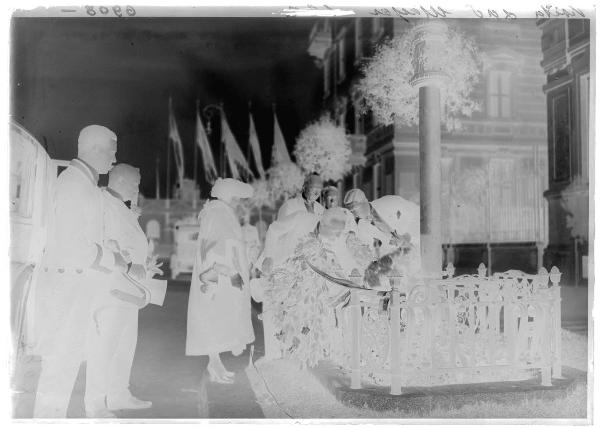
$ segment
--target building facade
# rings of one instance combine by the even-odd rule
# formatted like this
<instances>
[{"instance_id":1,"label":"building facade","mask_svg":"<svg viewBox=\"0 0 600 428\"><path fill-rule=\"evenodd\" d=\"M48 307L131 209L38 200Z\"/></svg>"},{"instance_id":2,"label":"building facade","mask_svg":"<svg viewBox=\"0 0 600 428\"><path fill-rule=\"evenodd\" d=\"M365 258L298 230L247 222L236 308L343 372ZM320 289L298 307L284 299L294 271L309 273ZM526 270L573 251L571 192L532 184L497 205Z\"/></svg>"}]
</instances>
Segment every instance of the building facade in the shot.
<instances>
[{"instance_id":1,"label":"building facade","mask_svg":"<svg viewBox=\"0 0 600 428\"><path fill-rule=\"evenodd\" d=\"M540 45L541 31L534 20L499 21L462 19L446 21L474 39L481 53L482 73L473 95L482 108L464 121L460 131L442 132L442 178L443 234L445 262L452 261L459 270L472 272L481 261L493 271L512 269L535 271L543 264L542 256L548 240L547 209L543 194L547 188L547 131L546 104L543 90L544 78ZM419 202L419 144L418 127L377 125L370 115L356 114L359 99L352 99L352 85L361 77L360 66L373 52L374 47L385 37L400 37L410 24L401 19L381 19L357 18L352 20L335 20L335 26L328 24L331 35L327 49L323 49L324 107L330 110L339 123L344 123L353 144L356 162L351 173L339 184L343 191L357 187L362 188L370 199L390 194L400 195L415 202Z\"/></svg>"},{"instance_id":2,"label":"building facade","mask_svg":"<svg viewBox=\"0 0 600 428\"><path fill-rule=\"evenodd\" d=\"M582 284L587 282L587 256L588 252L589 216L588 206L590 157L589 152L590 72L590 21L586 19L541 19L536 22L541 31L541 44L543 55L542 64L546 78L543 87L547 102L548 128L548 188L544 194L549 206L549 244L545 253L546 263L561 266L561 270L569 283ZM580 210L569 204L568 200L575 201Z\"/></svg>"}]
</instances>

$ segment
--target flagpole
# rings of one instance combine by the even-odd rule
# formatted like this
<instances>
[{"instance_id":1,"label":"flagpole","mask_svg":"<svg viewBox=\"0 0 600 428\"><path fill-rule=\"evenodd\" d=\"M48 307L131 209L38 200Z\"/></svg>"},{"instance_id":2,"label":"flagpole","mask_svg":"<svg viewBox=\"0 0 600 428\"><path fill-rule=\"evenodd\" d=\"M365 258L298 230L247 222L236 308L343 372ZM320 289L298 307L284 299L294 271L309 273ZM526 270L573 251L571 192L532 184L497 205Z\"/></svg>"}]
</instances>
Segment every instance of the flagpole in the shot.
<instances>
[{"instance_id":1,"label":"flagpole","mask_svg":"<svg viewBox=\"0 0 600 428\"><path fill-rule=\"evenodd\" d=\"M171 144L170 137L167 140L167 166L166 171L167 169L166 180L166 193L165 191L166 199L165 204L168 209L170 206L170 170ZM173 98L169 97L169 119L172 113L172 99ZM169 125L170 127L170 122Z\"/></svg>"},{"instance_id":2,"label":"flagpole","mask_svg":"<svg viewBox=\"0 0 600 428\"><path fill-rule=\"evenodd\" d=\"M158 156L156 159L156 166L155 170L156 178L156 194L155 196L158 201L160 198L160 183L159 168L159 164L160 160Z\"/></svg>"},{"instance_id":3,"label":"flagpole","mask_svg":"<svg viewBox=\"0 0 600 428\"><path fill-rule=\"evenodd\" d=\"M169 208L170 204L170 163L171 151L170 149L171 143L168 139L167 150L167 161L166 188L166 207Z\"/></svg>"},{"instance_id":4,"label":"flagpole","mask_svg":"<svg viewBox=\"0 0 600 428\"><path fill-rule=\"evenodd\" d=\"M249 162L250 156L250 140L251 135L249 133L247 144L247 149L246 158L248 161L248 165L250 168L250 160ZM248 101L249 117L249 129L250 127L251 105L251 101ZM246 170L246 182L250 182L250 172Z\"/></svg>"},{"instance_id":5,"label":"flagpole","mask_svg":"<svg viewBox=\"0 0 600 428\"><path fill-rule=\"evenodd\" d=\"M197 185L197 178L198 150L198 145L195 141L194 144L194 170L193 174L194 182L194 187L193 192L194 190L193 203L193 209L196 209L197 205L197 193L196 189ZM199 114L199 101L197 98L196 103L196 119L200 121ZM196 135L196 139L198 138Z\"/></svg>"},{"instance_id":6,"label":"flagpole","mask_svg":"<svg viewBox=\"0 0 600 428\"><path fill-rule=\"evenodd\" d=\"M275 129L277 124L276 109L276 104L274 101L272 104L273 128L272 129L273 138L273 141L271 149L271 157L270 162L272 167L274 163L273 155L275 148L276 141L275 136Z\"/></svg>"},{"instance_id":7,"label":"flagpole","mask_svg":"<svg viewBox=\"0 0 600 428\"><path fill-rule=\"evenodd\" d=\"M221 162L220 169L221 177L224 178L225 176L226 165L225 158L225 141L223 137L223 133L224 111L224 103L220 101L219 105L220 121L221 130L220 139L220 164Z\"/></svg>"}]
</instances>

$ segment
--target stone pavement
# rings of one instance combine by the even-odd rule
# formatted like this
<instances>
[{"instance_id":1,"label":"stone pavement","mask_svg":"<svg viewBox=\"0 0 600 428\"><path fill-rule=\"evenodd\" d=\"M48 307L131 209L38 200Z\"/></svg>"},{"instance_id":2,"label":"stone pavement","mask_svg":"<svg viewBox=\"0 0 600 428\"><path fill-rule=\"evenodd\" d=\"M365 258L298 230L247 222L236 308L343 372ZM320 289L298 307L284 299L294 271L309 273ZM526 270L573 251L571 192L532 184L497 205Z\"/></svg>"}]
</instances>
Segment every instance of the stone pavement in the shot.
<instances>
[{"instance_id":1,"label":"stone pavement","mask_svg":"<svg viewBox=\"0 0 600 428\"><path fill-rule=\"evenodd\" d=\"M139 340L131 378L132 391L136 396L153 401L153 407L147 410L118 412L118 418L151 419L239 418L250 419L265 417L247 376L249 365L250 349L238 357L233 357L230 353L224 354L224 362L228 369L237 373L235 383L231 385L214 384L207 381L205 369L207 362L205 357L185 357L185 343L189 276L169 283L164 307L149 306L140 312ZM373 408L394 408L417 405L414 403L452 402L456 403L472 401L475 388L470 386L461 391L451 387L435 391L413 390L407 388L401 401L389 395L386 388L367 388L358 391L349 389L344 380L328 368L315 371L318 379L343 403L355 405L366 405ZM13 387L13 414L15 418L31 418L39 369L39 360L35 356L23 359L17 366L16 382ZM564 287L562 291L563 303L563 327L578 332L587 333L587 288ZM540 383L513 385L507 389L498 384L480 385L477 393L481 396L493 396L497 399L514 395L515 390L522 391L521 397L532 397L538 394L561 394L573 385L573 378L579 379L582 373L565 369L568 379L557 384L557 388L545 389L538 387ZM82 365L68 412L70 418L85 418L83 407L84 372ZM264 354L262 324L256 317L261 305L253 305L253 322L255 330L254 361Z\"/></svg>"},{"instance_id":2,"label":"stone pavement","mask_svg":"<svg viewBox=\"0 0 600 428\"><path fill-rule=\"evenodd\" d=\"M225 366L236 373L235 383L230 385L215 384L208 381L205 370L207 357L185 357L185 341L189 282L170 280L164 307L150 306L140 312L138 345L132 371L131 388L135 396L154 402L151 410L123 411L117 413L118 418L151 419L239 418L252 419L264 417L245 372L249 362L250 350L238 357L233 357L231 353L223 354ZM39 358L30 356L20 362L13 390L13 414L15 418L32 418L36 384L39 374ZM82 365L68 411L68 418L84 418L83 393L85 384L84 365ZM262 355L260 341L255 346L255 359ZM257 328L256 310L254 310L254 321Z\"/></svg>"}]
</instances>

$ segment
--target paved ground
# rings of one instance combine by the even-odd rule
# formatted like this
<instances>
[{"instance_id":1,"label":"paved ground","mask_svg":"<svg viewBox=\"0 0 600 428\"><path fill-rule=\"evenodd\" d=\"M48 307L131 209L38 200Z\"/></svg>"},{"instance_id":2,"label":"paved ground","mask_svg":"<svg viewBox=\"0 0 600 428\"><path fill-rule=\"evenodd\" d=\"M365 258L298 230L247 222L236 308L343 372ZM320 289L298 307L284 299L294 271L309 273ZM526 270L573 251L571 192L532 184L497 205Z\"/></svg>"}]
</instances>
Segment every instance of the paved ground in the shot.
<instances>
[{"instance_id":1,"label":"paved ground","mask_svg":"<svg viewBox=\"0 0 600 428\"><path fill-rule=\"evenodd\" d=\"M209 382L205 375L206 357L185 357L185 344L188 289L188 283L179 281L169 283L166 299L163 307L149 306L140 312L139 340L132 373L132 392L140 398L150 400L155 404L148 410L118 412L117 416L123 418L249 418L264 418L244 370L249 363L250 349L238 357L233 357L230 353L224 354L224 362L228 369L236 373L235 383L231 385L222 385ZM30 357L21 367L15 392L14 413L15 418L32 418L35 388L39 374L39 359ZM85 382L84 371L82 365L67 416L75 419L84 417L83 394ZM260 326L255 325L259 339L255 345L255 359L262 355L262 334Z\"/></svg>"},{"instance_id":2,"label":"paved ground","mask_svg":"<svg viewBox=\"0 0 600 428\"><path fill-rule=\"evenodd\" d=\"M263 412L258 404L245 370L249 363L250 349L237 358L224 353L224 361L229 370L236 372L236 382L231 385L219 385L208 382L205 376L206 357L185 357L185 345L187 306L189 281L170 281L164 307L149 306L140 312L140 335L132 375L132 390L138 397L151 400L154 404L150 410L122 412L117 416L126 418L264 418ZM39 371L39 361L36 357L23 360L16 377L18 381L14 389L14 416L18 418L31 418L35 391ZM587 333L587 288L562 287L563 308L563 326L573 331ZM68 416L74 418L84 417L83 405L84 371L82 366L69 409ZM257 306L253 311L253 321L257 339L254 349L254 361L263 355L262 326L255 316L260 311Z\"/></svg>"}]
</instances>

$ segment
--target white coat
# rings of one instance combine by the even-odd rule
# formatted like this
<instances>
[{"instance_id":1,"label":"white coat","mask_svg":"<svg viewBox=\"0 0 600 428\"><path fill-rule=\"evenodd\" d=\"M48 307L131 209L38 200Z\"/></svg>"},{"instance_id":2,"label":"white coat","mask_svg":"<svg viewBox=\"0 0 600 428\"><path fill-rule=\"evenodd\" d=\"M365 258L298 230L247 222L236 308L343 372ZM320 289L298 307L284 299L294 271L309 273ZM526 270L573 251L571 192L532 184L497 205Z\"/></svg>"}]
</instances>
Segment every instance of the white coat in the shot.
<instances>
[{"instance_id":1,"label":"white coat","mask_svg":"<svg viewBox=\"0 0 600 428\"><path fill-rule=\"evenodd\" d=\"M186 355L206 355L228 351L241 352L250 343L254 341L254 335L251 319L251 306L249 284L249 266L246 256L246 249L240 224L234 210L222 200L214 200L205 204L199 216L200 224L195 261L192 276L188 307L186 347ZM229 276L219 274L217 283L205 287L198 276L212 267L214 263L223 264L237 273L242 277L243 285L241 289L233 286Z\"/></svg>"}]
</instances>

